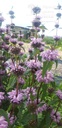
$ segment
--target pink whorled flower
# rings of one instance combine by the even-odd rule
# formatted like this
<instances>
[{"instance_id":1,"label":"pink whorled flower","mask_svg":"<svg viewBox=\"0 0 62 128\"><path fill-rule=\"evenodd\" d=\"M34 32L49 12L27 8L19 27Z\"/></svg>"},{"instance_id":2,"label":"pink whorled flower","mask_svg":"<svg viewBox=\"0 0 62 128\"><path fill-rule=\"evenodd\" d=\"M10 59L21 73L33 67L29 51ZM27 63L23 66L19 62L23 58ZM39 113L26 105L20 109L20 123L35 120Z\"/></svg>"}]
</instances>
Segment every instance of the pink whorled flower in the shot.
<instances>
[{"instance_id":1,"label":"pink whorled flower","mask_svg":"<svg viewBox=\"0 0 62 128\"><path fill-rule=\"evenodd\" d=\"M59 91L56 91L56 94L61 101L62 99L62 91L61 90L57 90Z\"/></svg>"},{"instance_id":2,"label":"pink whorled flower","mask_svg":"<svg viewBox=\"0 0 62 128\"><path fill-rule=\"evenodd\" d=\"M37 97L36 96L37 93L35 88L33 87L29 88L31 87L27 87L27 88L22 90L22 91L24 95L24 97L28 98L27 99L26 104L26 106L31 103L33 102L31 98L31 94L33 97ZM34 103L38 102L36 101L38 100L34 100Z\"/></svg>"},{"instance_id":3,"label":"pink whorled flower","mask_svg":"<svg viewBox=\"0 0 62 128\"><path fill-rule=\"evenodd\" d=\"M36 94L36 89L33 87L29 88L31 87L27 87L26 89L22 89L23 96L27 98L27 102L28 101L32 98L29 97L31 96L29 95L36 96L37 92Z\"/></svg>"},{"instance_id":4,"label":"pink whorled flower","mask_svg":"<svg viewBox=\"0 0 62 128\"><path fill-rule=\"evenodd\" d=\"M31 44L32 47L36 48L40 48L41 46L41 40L42 42L41 38L33 38Z\"/></svg>"},{"instance_id":5,"label":"pink whorled flower","mask_svg":"<svg viewBox=\"0 0 62 128\"><path fill-rule=\"evenodd\" d=\"M4 92L0 92L0 103L1 103L3 99L4 101Z\"/></svg>"},{"instance_id":6,"label":"pink whorled flower","mask_svg":"<svg viewBox=\"0 0 62 128\"><path fill-rule=\"evenodd\" d=\"M16 91L17 90L13 90L10 92L8 92L8 97L10 100L10 102L20 104L18 103L22 102L23 98L23 93L18 90L18 95Z\"/></svg>"},{"instance_id":7,"label":"pink whorled flower","mask_svg":"<svg viewBox=\"0 0 62 128\"><path fill-rule=\"evenodd\" d=\"M29 88L31 87L27 87L26 89L23 89L24 95L27 96L27 99L29 95L30 97L30 92L34 97L36 94L36 89L33 87Z\"/></svg>"},{"instance_id":8,"label":"pink whorled flower","mask_svg":"<svg viewBox=\"0 0 62 128\"><path fill-rule=\"evenodd\" d=\"M12 115L12 117L9 112L8 115L10 122L11 126L16 120L16 116Z\"/></svg>"},{"instance_id":9,"label":"pink whorled flower","mask_svg":"<svg viewBox=\"0 0 62 128\"><path fill-rule=\"evenodd\" d=\"M42 46L39 48L40 52L43 52L44 50L44 46Z\"/></svg>"},{"instance_id":10,"label":"pink whorled flower","mask_svg":"<svg viewBox=\"0 0 62 128\"><path fill-rule=\"evenodd\" d=\"M30 36L30 37L31 42L34 38L34 36Z\"/></svg>"},{"instance_id":11,"label":"pink whorled flower","mask_svg":"<svg viewBox=\"0 0 62 128\"><path fill-rule=\"evenodd\" d=\"M24 34L18 34L18 38L23 38L24 36Z\"/></svg>"},{"instance_id":12,"label":"pink whorled flower","mask_svg":"<svg viewBox=\"0 0 62 128\"><path fill-rule=\"evenodd\" d=\"M19 65L17 67L16 65L13 69L12 67L12 72L13 72L18 75L22 75L25 71L25 68Z\"/></svg>"},{"instance_id":13,"label":"pink whorled flower","mask_svg":"<svg viewBox=\"0 0 62 128\"><path fill-rule=\"evenodd\" d=\"M48 83L54 81L54 77L51 71L47 71L43 79L42 75L42 71L40 70L39 70L37 71L36 71L35 75L36 73L36 78L38 82L43 82L47 84Z\"/></svg>"},{"instance_id":14,"label":"pink whorled flower","mask_svg":"<svg viewBox=\"0 0 62 128\"><path fill-rule=\"evenodd\" d=\"M47 110L47 104L43 104L43 105L37 108L36 111L37 115L39 113L43 113L42 112Z\"/></svg>"},{"instance_id":15,"label":"pink whorled flower","mask_svg":"<svg viewBox=\"0 0 62 128\"><path fill-rule=\"evenodd\" d=\"M39 19L39 18L36 17L33 21L33 23L32 21L33 26L38 27L40 26L41 22Z\"/></svg>"},{"instance_id":16,"label":"pink whorled flower","mask_svg":"<svg viewBox=\"0 0 62 128\"><path fill-rule=\"evenodd\" d=\"M17 42L17 38L10 38L10 42L14 44L18 43Z\"/></svg>"},{"instance_id":17,"label":"pink whorled flower","mask_svg":"<svg viewBox=\"0 0 62 128\"><path fill-rule=\"evenodd\" d=\"M55 36L54 39L55 41L59 41L60 40L60 36Z\"/></svg>"},{"instance_id":18,"label":"pink whorled flower","mask_svg":"<svg viewBox=\"0 0 62 128\"><path fill-rule=\"evenodd\" d=\"M23 78L19 77L18 78L18 83L21 85L23 85L25 82Z\"/></svg>"},{"instance_id":19,"label":"pink whorled flower","mask_svg":"<svg viewBox=\"0 0 62 128\"><path fill-rule=\"evenodd\" d=\"M10 60L5 63L7 66L5 67L9 68L10 73L12 73L12 72L17 75L18 75L18 76L23 74L25 72L25 68L22 66L18 64L12 62L12 60Z\"/></svg>"},{"instance_id":20,"label":"pink whorled flower","mask_svg":"<svg viewBox=\"0 0 62 128\"><path fill-rule=\"evenodd\" d=\"M59 59L58 58L58 51L56 50L48 50L43 52L39 55L42 56L42 59L45 60L51 61Z\"/></svg>"},{"instance_id":21,"label":"pink whorled flower","mask_svg":"<svg viewBox=\"0 0 62 128\"><path fill-rule=\"evenodd\" d=\"M33 69L40 69L41 65L40 61L36 61L35 63L35 60L29 60L31 61L27 61L26 64L28 68Z\"/></svg>"},{"instance_id":22,"label":"pink whorled flower","mask_svg":"<svg viewBox=\"0 0 62 128\"><path fill-rule=\"evenodd\" d=\"M35 30L38 32L40 32L40 28L38 27L34 27L34 31Z\"/></svg>"},{"instance_id":23,"label":"pink whorled flower","mask_svg":"<svg viewBox=\"0 0 62 128\"><path fill-rule=\"evenodd\" d=\"M41 42L42 46L45 46L45 42Z\"/></svg>"},{"instance_id":24,"label":"pink whorled flower","mask_svg":"<svg viewBox=\"0 0 62 128\"><path fill-rule=\"evenodd\" d=\"M10 39L10 37L7 33L4 37L4 38L6 41Z\"/></svg>"},{"instance_id":25,"label":"pink whorled flower","mask_svg":"<svg viewBox=\"0 0 62 128\"><path fill-rule=\"evenodd\" d=\"M0 128L8 128L8 122L5 120L4 116L0 116Z\"/></svg>"},{"instance_id":26,"label":"pink whorled flower","mask_svg":"<svg viewBox=\"0 0 62 128\"><path fill-rule=\"evenodd\" d=\"M5 29L4 28L0 28L0 33L4 33L5 31Z\"/></svg>"},{"instance_id":27,"label":"pink whorled flower","mask_svg":"<svg viewBox=\"0 0 62 128\"><path fill-rule=\"evenodd\" d=\"M25 42L19 41L18 42L19 46L22 46L24 43Z\"/></svg>"},{"instance_id":28,"label":"pink whorled flower","mask_svg":"<svg viewBox=\"0 0 62 128\"><path fill-rule=\"evenodd\" d=\"M31 53L35 50L33 48L29 48L28 52Z\"/></svg>"},{"instance_id":29,"label":"pink whorled flower","mask_svg":"<svg viewBox=\"0 0 62 128\"><path fill-rule=\"evenodd\" d=\"M51 112L51 116L50 114L52 120L57 123L59 123L61 119L60 113L55 111L56 110L52 110Z\"/></svg>"}]
</instances>

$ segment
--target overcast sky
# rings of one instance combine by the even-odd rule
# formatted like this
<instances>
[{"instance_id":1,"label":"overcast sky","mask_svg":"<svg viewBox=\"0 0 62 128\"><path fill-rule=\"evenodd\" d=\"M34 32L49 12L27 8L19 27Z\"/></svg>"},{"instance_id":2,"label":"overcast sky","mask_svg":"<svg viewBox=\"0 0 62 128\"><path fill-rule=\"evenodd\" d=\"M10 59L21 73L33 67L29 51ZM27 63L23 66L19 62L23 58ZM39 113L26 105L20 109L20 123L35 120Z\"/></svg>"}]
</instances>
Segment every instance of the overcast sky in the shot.
<instances>
[{"instance_id":1,"label":"overcast sky","mask_svg":"<svg viewBox=\"0 0 62 128\"><path fill-rule=\"evenodd\" d=\"M15 13L15 17L14 21L15 25L22 26L26 26L24 27L29 26L30 26L32 21L34 17L32 12L32 8L35 6L39 6L41 9L41 13L39 14L42 18L41 17L41 22L47 27L49 31L47 32L50 36L50 34L53 35L55 34L55 30L51 32L50 29L51 31L54 27L55 22L56 24L56 11L54 9L58 4L58 3L62 5L62 0L0 0L0 12L2 12L5 19L5 21L3 25L10 23L10 19L8 13L12 6L13 6L13 9ZM60 25L62 28L62 18L60 21ZM60 30L60 33L62 33L62 30Z\"/></svg>"}]
</instances>

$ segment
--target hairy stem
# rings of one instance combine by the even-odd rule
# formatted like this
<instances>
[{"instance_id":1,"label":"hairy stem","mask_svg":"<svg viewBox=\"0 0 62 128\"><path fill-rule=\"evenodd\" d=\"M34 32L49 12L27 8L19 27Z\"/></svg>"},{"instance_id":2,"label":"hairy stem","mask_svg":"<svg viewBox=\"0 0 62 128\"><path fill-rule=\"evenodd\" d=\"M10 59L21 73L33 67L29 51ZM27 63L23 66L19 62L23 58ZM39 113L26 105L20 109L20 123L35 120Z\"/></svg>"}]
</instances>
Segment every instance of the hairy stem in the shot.
<instances>
[{"instance_id":1,"label":"hairy stem","mask_svg":"<svg viewBox=\"0 0 62 128\"><path fill-rule=\"evenodd\" d=\"M40 85L37 92L37 105L39 102L39 95L41 87L41 83Z\"/></svg>"},{"instance_id":2,"label":"hairy stem","mask_svg":"<svg viewBox=\"0 0 62 128\"><path fill-rule=\"evenodd\" d=\"M18 78L17 80L16 91L16 97L18 94Z\"/></svg>"}]
</instances>

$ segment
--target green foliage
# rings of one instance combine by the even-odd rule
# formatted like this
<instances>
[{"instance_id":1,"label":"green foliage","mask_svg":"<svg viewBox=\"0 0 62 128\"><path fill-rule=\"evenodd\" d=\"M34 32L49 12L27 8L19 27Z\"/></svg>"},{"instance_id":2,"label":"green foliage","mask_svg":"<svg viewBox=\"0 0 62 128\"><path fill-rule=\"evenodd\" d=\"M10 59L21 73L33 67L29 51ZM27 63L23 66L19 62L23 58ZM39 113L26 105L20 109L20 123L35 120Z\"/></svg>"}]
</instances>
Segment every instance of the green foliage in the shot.
<instances>
[{"instance_id":1,"label":"green foliage","mask_svg":"<svg viewBox=\"0 0 62 128\"><path fill-rule=\"evenodd\" d=\"M47 70L51 70L53 63L53 61L45 61L44 63L43 61L43 66L42 75L44 78L44 74L45 75Z\"/></svg>"},{"instance_id":2,"label":"green foliage","mask_svg":"<svg viewBox=\"0 0 62 128\"><path fill-rule=\"evenodd\" d=\"M45 100L45 97L47 97L47 87L49 87L45 84L43 84L42 87L42 95L41 99Z\"/></svg>"},{"instance_id":3,"label":"green foliage","mask_svg":"<svg viewBox=\"0 0 62 128\"><path fill-rule=\"evenodd\" d=\"M7 91L9 91L14 88L14 86L17 80L16 81L16 76L12 74L9 78L9 80L8 84L6 88Z\"/></svg>"},{"instance_id":4,"label":"green foliage","mask_svg":"<svg viewBox=\"0 0 62 128\"><path fill-rule=\"evenodd\" d=\"M55 43L54 38L52 37L46 37L48 36L44 37L43 41L46 42L47 46L45 47L48 47L48 45L51 46L53 46L54 44L55 48L60 48L62 51L62 38L60 38L60 40Z\"/></svg>"},{"instance_id":5,"label":"green foliage","mask_svg":"<svg viewBox=\"0 0 62 128\"><path fill-rule=\"evenodd\" d=\"M30 43L30 39L22 38L24 39L20 39L25 43Z\"/></svg>"},{"instance_id":6,"label":"green foliage","mask_svg":"<svg viewBox=\"0 0 62 128\"><path fill-rule=\"evenodd\" d=\"M44 37L44 39L43 39L46 43L47 44L51 45L54 44L54 40L53 37Z\"/></svg>"}]
</instances>

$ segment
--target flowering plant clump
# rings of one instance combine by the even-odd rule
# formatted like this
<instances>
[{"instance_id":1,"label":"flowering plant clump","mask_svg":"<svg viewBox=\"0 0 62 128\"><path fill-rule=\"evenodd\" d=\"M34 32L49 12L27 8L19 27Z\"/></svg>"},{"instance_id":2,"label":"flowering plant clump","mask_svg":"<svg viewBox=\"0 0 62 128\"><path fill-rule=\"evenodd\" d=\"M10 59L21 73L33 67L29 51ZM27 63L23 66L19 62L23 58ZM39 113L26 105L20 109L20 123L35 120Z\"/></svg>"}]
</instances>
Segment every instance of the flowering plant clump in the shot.
<instances>
[{"instance_id":1,"label":"flowering plant clump","mask_svg":"<svg viewBox=\"0 0 62 128\"><path fill-rule=\"evenodd\" d=\"M24 43L22 40L23 37L21 32L18 34L12 30L12 33L10 28L9 30L8 27L4 30L3 30L1 26L0 31L0 128L57 128L62 127L62 84L57 84L56 78L54 73L52 70L53 63L57 65L58 56L58 52L55 48L55 46L52 50L52 48L45 50L45 44L47 44L43 42L43 37L42 39L38 37L38 32L37 30L40 25L40 18L36 16L40 11L41 10L39 7L35 7L33 10L36 15L35 19L33 22L33 24L35 28L35 37L31 37L31 40L30 47L28 50L28 55L25 51L24 47ZM8 12L12 15L13 15L13 11Z\"/></svg>"}]
</instances>

